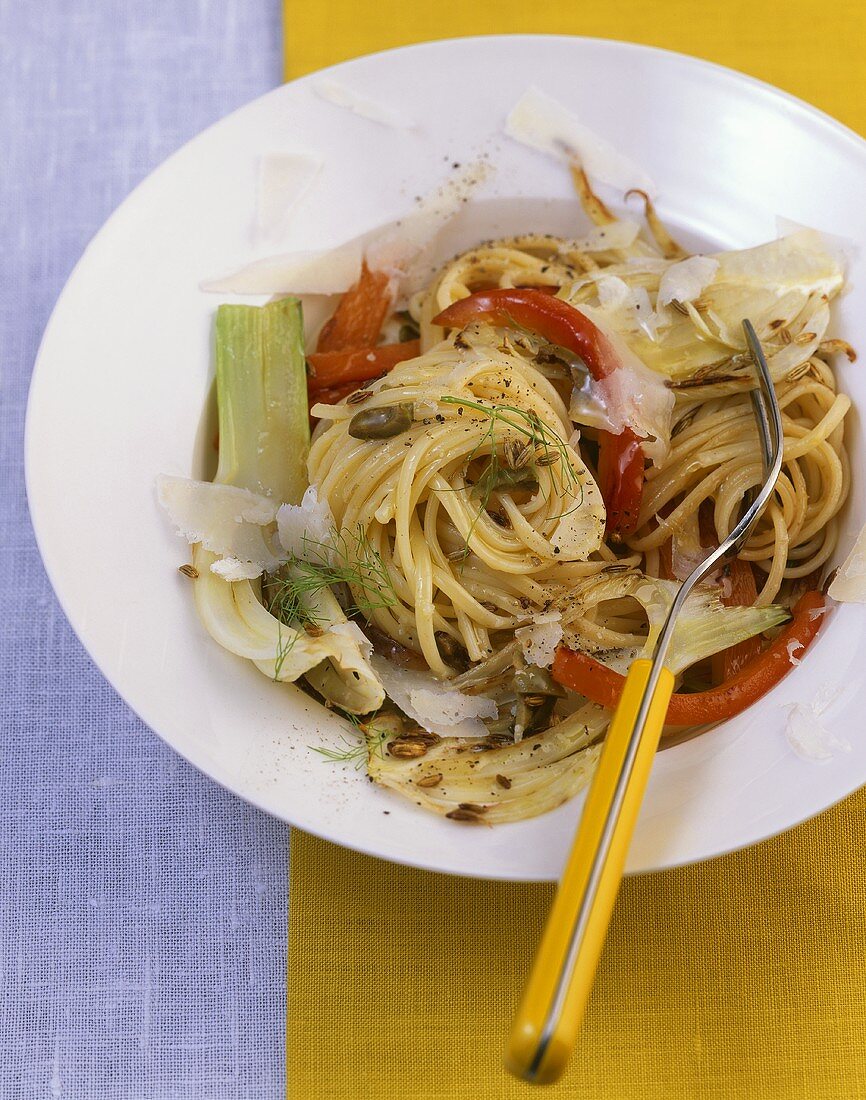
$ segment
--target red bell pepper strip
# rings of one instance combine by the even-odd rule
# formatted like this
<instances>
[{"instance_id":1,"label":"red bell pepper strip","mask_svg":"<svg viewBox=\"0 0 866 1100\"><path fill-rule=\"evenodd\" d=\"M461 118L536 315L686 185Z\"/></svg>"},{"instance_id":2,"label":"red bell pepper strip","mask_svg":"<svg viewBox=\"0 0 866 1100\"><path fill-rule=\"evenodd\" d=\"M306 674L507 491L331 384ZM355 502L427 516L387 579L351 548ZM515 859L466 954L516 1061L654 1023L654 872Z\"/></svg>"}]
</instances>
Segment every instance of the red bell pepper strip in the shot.
<instances>
[{"instance_id":1,"label":"red bell pepper strip","mask_svg":"<svg viewBox=\"0 0 866 1100\"><path fill-rule=\"evenodd\" d=\"M417 356L420 352L420 341L413 340L401 343L334 352L315 352L308 355L307 360L313 372L308 380L308 389L311 395L316 395L322 390L340 386L349 383L360 383L384 374L400 362Z\"/></svg>"},{"instance_id":2,"label":"red bell pepper strip","mask_svg":"<svg viewBox=\"0 0 866 1100\"><path fill-rule=\"evenodd\" d=\"M608 535L619 541L636 531L643 492L645 460L640 438L629 428L625 428L618 436L604 431L599 431L599 455L598 466L599 488L606 506L606 531Z\"/></svg>"},{"instance_id":3,"label":"red bell pepper strip","mask_svg":"<svg viewBox=\"0 0 866 1100\"><path fill-rule=\"evenodd\" d=\"M358 282L344 294L332 318L323 326L318 339L317 352L335 352L370 347L376 344L392 300L389 277L385 273L371 271L364 262Z\"/></svg>"},{"instance_id":4,"label":"red bell pepper strip","mask_svg":"<svg viewBox=\"0 0 866 1100\"><path fill-rule=\"evenodd\" d=\"M715 688L695 693L673 693L668 708L665 724L675 726L697 726L731 718L745 709L764 695L788 673L819 632L825 606L824 597L819 591L812 591L803 595L794 607L792 619L766 650L730 679ZM560 647L556 653L552 670L553 678L562 685L605 707L615 708L622 691L625 677L585 654Z\"/></svg>"},{"instance_id":5,"label":"red bell pepper strip","mask_svg":"<svg viewBox=\"0 0 866 1100\"><path fill-rule=\"evenodd\" d=\"M534 288L482 290L452 304L434 318L433 323L446 328L462 328L472 322L481 320L503 326L514 326L530 331L580 357L596 381L603 380L620 366L620 358L612 342L588 317L561 299ZM614 539L622 539L636 529L642 495L644 459L639 439L633 431L625 429L620 435L599 432L599 470L600 488L607 510L607 534Z\"/></svg>"}]
</instances>

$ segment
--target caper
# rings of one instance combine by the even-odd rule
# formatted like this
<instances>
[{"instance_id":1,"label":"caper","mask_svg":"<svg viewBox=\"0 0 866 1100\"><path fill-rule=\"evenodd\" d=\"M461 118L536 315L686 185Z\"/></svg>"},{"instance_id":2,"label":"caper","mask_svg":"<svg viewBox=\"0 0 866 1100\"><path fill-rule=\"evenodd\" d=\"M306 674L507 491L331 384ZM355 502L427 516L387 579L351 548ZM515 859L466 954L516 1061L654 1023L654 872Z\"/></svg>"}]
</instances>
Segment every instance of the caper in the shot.
<instances>
[{"instance_id":1,"label":"caper","mask_svg":"<svg viewBox=\"0 0 866 1100\"><path fill-rule=\"evenodd\" d=\"M356 413L349 422L348 433L353 438L365 440L388 439L409 430L413 420L413 407L410 402L396 405L363 409Z\"/></svg>"}]
</instances>

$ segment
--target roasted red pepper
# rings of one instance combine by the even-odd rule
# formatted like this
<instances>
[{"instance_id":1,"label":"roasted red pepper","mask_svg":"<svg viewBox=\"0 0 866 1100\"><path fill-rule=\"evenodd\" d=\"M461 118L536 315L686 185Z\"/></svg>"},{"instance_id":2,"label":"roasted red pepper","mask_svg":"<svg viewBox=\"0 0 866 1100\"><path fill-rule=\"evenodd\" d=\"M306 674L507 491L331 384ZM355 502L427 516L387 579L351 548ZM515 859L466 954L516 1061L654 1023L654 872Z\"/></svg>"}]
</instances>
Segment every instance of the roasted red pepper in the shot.
<instances>
[{"instance_id":1,"label":"roasted red pepper","mask_svg":"<svg viewBox=\"0 0 866 1100\"><path fill-rule=\"evenodd\" d=\"M344 294L332 318L323 326L318 339L317 352L335 352L369 347L376 344L392 301L392 296L389 277L385 273L371 271L364 262L358 282Z\"/></svg>"},{"instance_id":2,"label":"roasted red pepper","mask_svg":"<svg viewBox=\"0 0 866 1100\"><path fill-rule=\"evenodd\" d=\"M581 358L595 380L601 381L620 366L620 358L612 342L588 317L561 299L534 288L483 290L452 304L434 318L433 323L448 328L462 328L474 321L483 320L497 325L518 327L531 332ZM639 439L633 431L627 429L617 436L604 431L599 434L599 470L600 488L607 510L607 535L620 540L635 531L642 497L644 458Z\"/></svg>"},{"instance_id":3,"label":"roasted red pepper","mask_svg":"<svg viewBox=\"0 0 866 1100\"><path fill-rule=\"evenodd\" d=\"M418 339L401 343L341 351L310 353L307 358L313 373L307 382L311 396L317 395L320 391L342 386L349 383L355 384L375 378L389 371L400 362L417 356L421 350Z\"/></svg>"},{"instance_id":4,"label":"roasted red pepper","mask_svg":"<svg viewBox=\"0 0 866 1100\"><path fill-rule=\"evenodd\" d=\"M811 591L803 595L794 608L792 619L767 649L720 686L702 692L673 694L667 710L666 724L673 726L698 726L731 718L758 700L780 681L800 659L819 631L825 606L824 596L819 592ZM552 671L554 679L564 686L605 707L615 708L621 694L625 677L585 654L560 647L556 653Z\"/></svg>"}]
</instances>

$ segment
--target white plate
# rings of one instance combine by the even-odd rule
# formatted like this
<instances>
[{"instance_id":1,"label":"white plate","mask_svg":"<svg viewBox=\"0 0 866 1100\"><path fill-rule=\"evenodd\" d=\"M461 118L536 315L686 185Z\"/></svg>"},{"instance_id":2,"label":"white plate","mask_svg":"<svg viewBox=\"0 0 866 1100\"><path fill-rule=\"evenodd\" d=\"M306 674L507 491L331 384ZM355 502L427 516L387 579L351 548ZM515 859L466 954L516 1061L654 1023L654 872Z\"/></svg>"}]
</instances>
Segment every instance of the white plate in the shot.
<instances>
[{"instance_id":1,"label":"white plate","mask_svg":"<svg viewBox=\"0 0 866 1100\"><path fill-rule=\"evenodd\" d=\"M513 74L526 73L647 170L660 186L662 215L692 238L726 246L754 244L775 236L777 214L859 241L866 240L866 144L833 120L780 92L722 68L671 53L607 41L520 36L433 43L359 59L336 67L328 75L371 99L397 106L418 128L396 130L350 113L315 94L316 75L279 88L213 126L174 155L128 198L90 245L60 298L42 344L31 390L27 429L28 492L39 545L59 599L84 645L120 694L159 735L205 773L251 802L310 832L387 859L470 876L520 880L551 879L559 872L580 808L580 799L532 822L474 830L427 814L372 785L351 767L328 765L307 746L340 741L337 720L293 687L277 685L212 643L197 623L187 582L175 569L187 556L155 506L153 484L158 472L189 474L211 369L210 329L217 298L199 291L199 282L249 260L257 158L272 151L319 153L326 166L294 220L287 249L321 249L398 218L445 177L451 164L485 151L497 170L482 194L501 203L481 209L486 220L514 230L515 198L527 197L526 217L555 229L577 208L561 165L502 136L503 118L521 91ZM860 672L866 612L851 605L836 608L805 663L756 706L723 728L659 755L629 860L630 871L645 871L701 860L773 835L818 812L866 782L865 689ZM825 719L852 747L822 765L797 757L786 740L783 703L810 700L825 682L841 688ZM866 267L858 255L850 270L852 289L839 306L841 333L866 352ZM855 484L842 538L846 548L866 517L862 430L856 414L850 419ZM866 405L863 368L840 365L842 384L862 408Z\"/></svg>"}]
</instances>

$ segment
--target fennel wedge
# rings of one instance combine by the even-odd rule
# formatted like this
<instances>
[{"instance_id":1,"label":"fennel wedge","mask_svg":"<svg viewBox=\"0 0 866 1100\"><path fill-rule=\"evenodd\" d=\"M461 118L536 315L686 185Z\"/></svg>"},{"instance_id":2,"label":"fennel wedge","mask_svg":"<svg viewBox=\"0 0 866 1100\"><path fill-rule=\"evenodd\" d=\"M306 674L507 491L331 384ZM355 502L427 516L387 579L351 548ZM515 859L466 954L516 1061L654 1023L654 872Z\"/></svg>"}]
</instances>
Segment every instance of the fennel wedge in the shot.
<instances>
[{"instance_id":1,"label":"fennel wedge","mask_svg":"<svg viewBox=\"0 0 866 1100\"><path fill-rule=\"evenodd\" d=\"M307 488L306 457L309 445L309 424L301 302L288 297L261 307L230 305L219 308L216 321L216 366L219 425L219 460L215 482L267 497L277 505L299 506ZM218 557L199 543L193 549L193 565L199 575L193 587L199 617L212 638L229 651L252 660L261 671L276 681L293 682L304 674L331 702L352 713L365 714L381 706L385 694L367 659L367 642L349 622L327 584L307 590L291 616L277 617L263 605L261 579L226 580ZM279 570L291 578L293 565L291 557Z\"/></svg>"}]
</instances>

